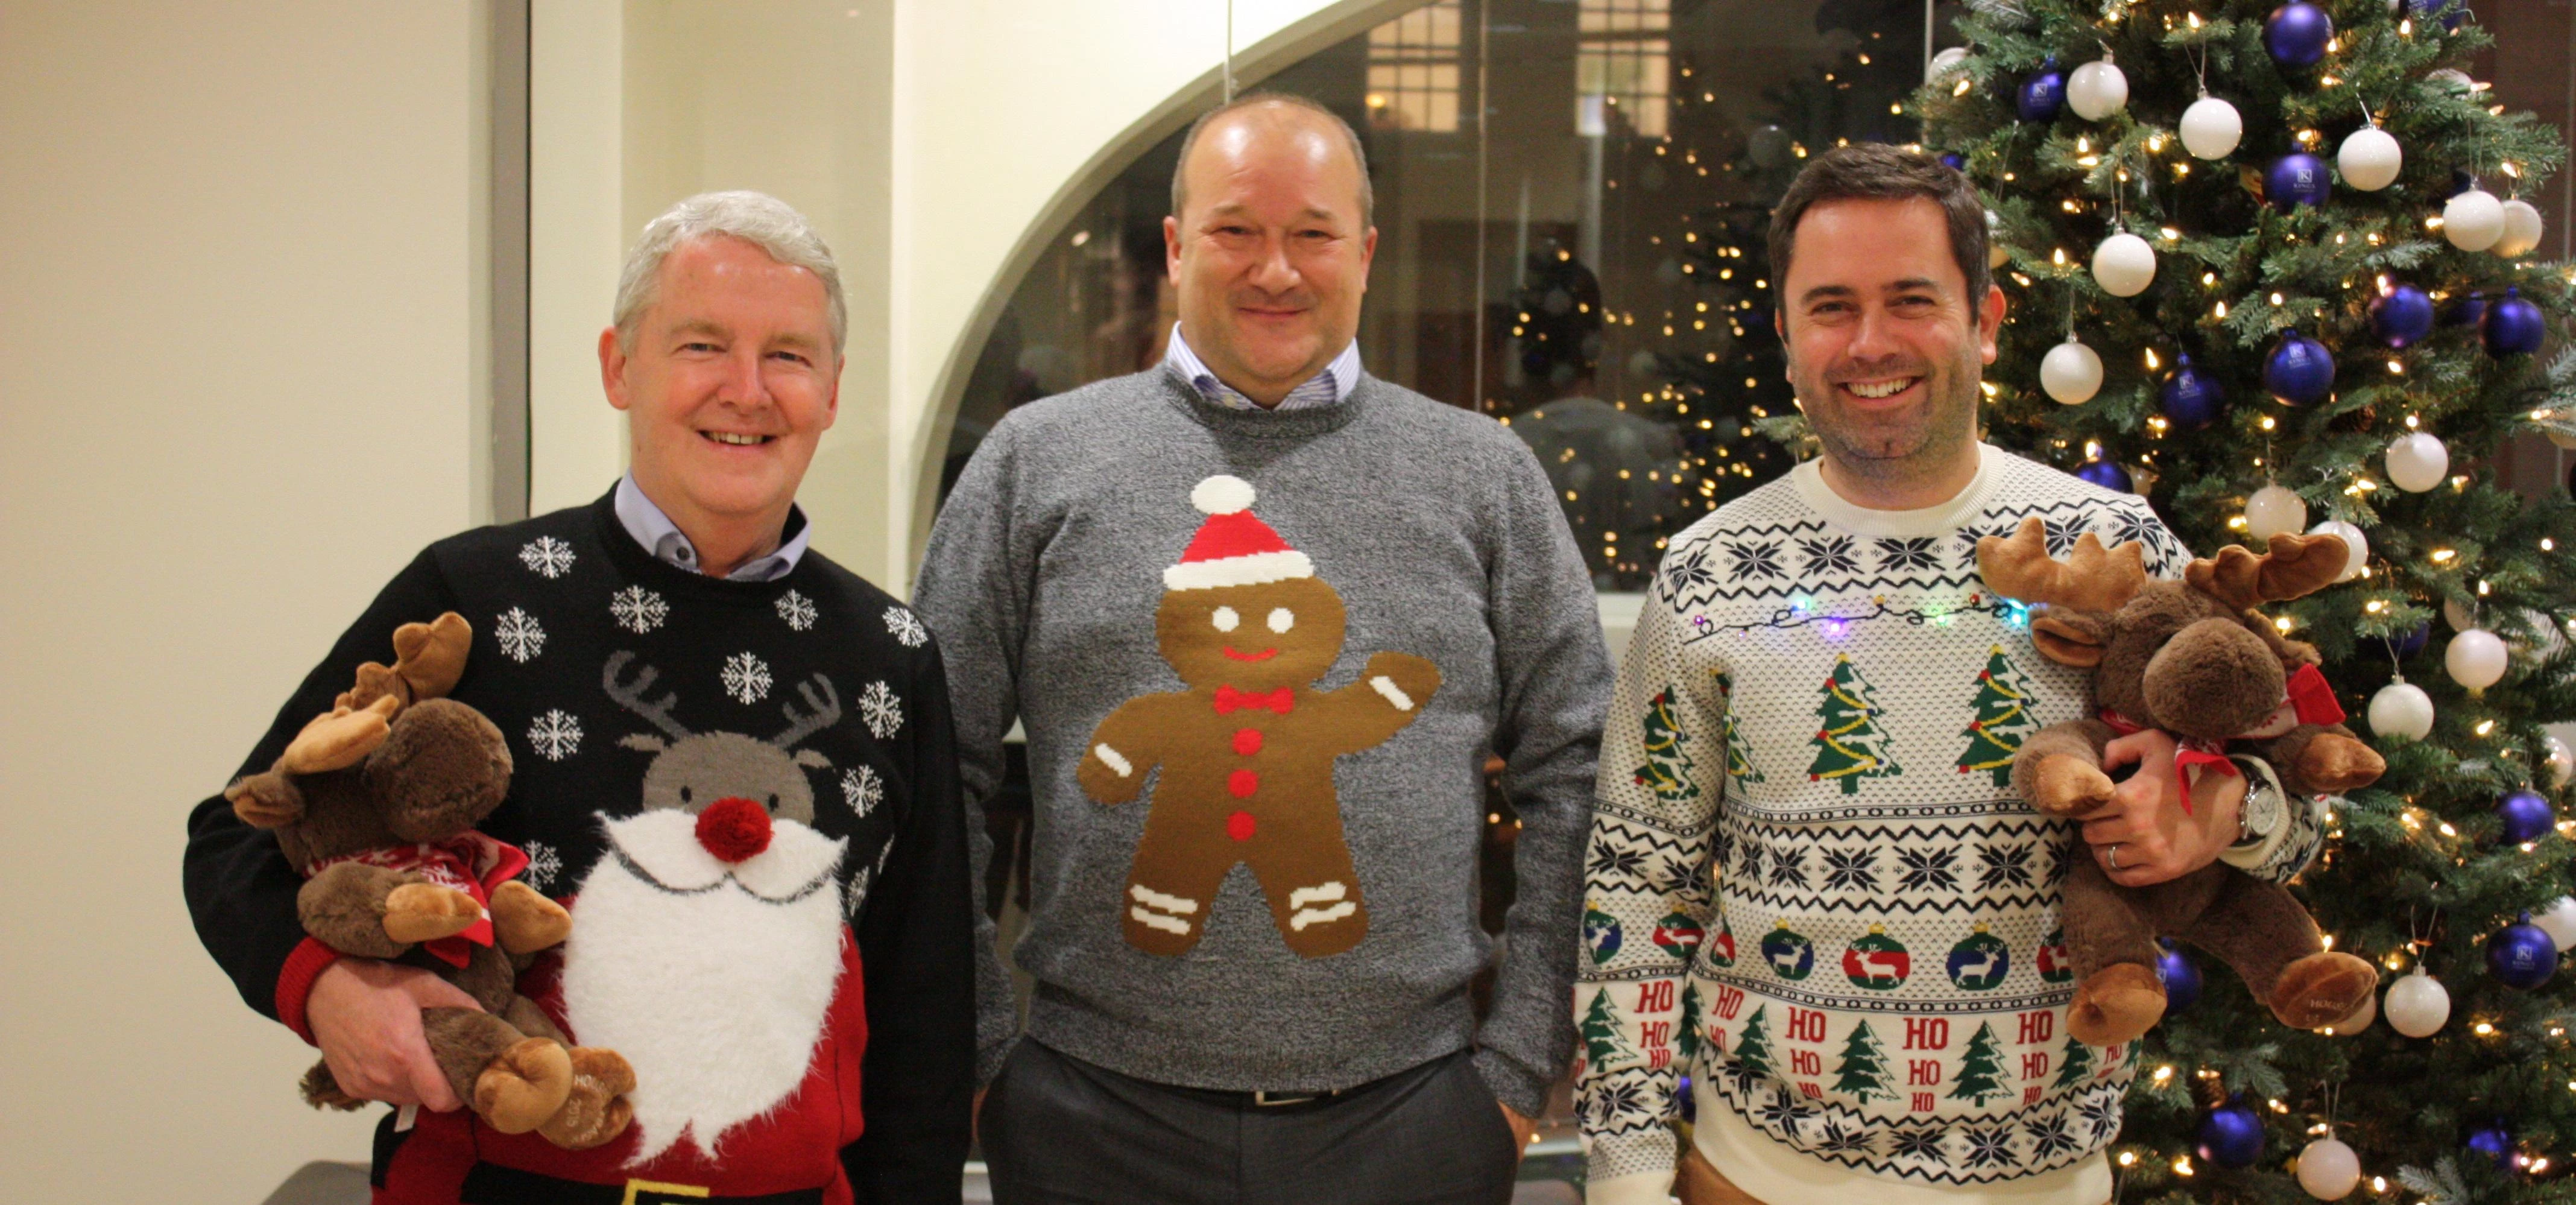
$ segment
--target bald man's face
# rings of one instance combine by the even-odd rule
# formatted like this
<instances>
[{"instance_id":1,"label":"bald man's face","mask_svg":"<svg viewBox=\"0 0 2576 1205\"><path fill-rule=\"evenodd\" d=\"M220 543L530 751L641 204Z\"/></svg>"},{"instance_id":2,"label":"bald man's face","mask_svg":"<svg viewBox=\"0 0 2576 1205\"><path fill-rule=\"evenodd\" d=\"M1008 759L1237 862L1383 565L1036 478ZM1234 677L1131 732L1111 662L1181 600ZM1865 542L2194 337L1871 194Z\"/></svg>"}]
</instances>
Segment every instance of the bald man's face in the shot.
<instances>
[{"instance_id":1,"label":"bald man's face","mask_svg":"<svg viewBox=\"0 0 2576 1205\"><path fill-rule=\"evenodd\" d=\"M1165 220L1168 274L1177 291L1183 336L1193 351L1221 381L1264 405L1274 405L1292 389L1317 375L1355 336L1377 233L1362 222L1359 166L1337 130L1310 114L1289 108L1256 106L1230 114L1202 130L1184 170L1185 211Z\"/></svg>"}]
</instances>

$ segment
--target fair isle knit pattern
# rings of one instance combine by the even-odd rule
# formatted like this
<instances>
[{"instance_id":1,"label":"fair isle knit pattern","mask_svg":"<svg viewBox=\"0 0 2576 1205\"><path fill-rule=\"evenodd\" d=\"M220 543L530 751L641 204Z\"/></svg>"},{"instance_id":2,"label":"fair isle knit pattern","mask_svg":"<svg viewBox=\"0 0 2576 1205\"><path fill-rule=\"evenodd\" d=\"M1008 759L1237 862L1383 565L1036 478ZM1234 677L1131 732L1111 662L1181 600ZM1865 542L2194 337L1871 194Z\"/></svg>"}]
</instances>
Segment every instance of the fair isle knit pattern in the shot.
<instances>
[{"instance_id":1,"label":"fair isle knit pattern","mask_svg":"<svg viewBox=\"0 0 2576 1205\"><path fill-rule=\"evenodd\" d=\"M2086 678L2032 648L2023 608L1986 590L1975 564L1975 542L2040 516L2051 552L2062 557L2082 533L2143 544L2150 573L2177 578L2190 557L2144 503L1987 447L1976 482L1950 503L1921 512L1866 512L1833 499L1812 463L1712 514L1672 540L1628 651L1605 732L1586 888L1585 946L1574 1004L1583 1039L1581 1106L1593 1181L1672 1169L1676 1079L1696 1061L1720 1101L1781 1147L1860 1173L1929 1187L1982 1185L2069 1167L2117 1134L2133 1051L2084 1046L2065 1032L2074 974L2058 925L2058 887L2071 858L2087 856L2071 823L2040 817L2009 790L2009 758L2032 731L2087 714ZM2265 875L2294 874L2313 841L2274 842Z\"/></svg>"}]
</instances>

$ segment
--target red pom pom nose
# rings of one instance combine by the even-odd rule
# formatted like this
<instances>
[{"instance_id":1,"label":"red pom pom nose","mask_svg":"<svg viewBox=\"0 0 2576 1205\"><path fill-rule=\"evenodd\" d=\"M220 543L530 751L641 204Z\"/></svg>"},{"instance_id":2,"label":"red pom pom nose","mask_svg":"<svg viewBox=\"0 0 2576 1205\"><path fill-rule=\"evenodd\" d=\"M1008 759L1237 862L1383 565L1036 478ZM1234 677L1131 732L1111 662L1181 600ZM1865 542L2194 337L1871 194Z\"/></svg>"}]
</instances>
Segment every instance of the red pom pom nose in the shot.
<instances>
[{"instance_id":1,"label":"red pom pom nose","mask_svg":"<svg viewBox=\"0 0 2576 1205\"><path fill-rule=\"evenodd\" d=\"M696 839L713 856L727 863L741 863L765 851L773 839L773 826L767 811L759 804L747 798L727 797L714 802L698 816L695 828Z\"/></svg>"}]
</instances>

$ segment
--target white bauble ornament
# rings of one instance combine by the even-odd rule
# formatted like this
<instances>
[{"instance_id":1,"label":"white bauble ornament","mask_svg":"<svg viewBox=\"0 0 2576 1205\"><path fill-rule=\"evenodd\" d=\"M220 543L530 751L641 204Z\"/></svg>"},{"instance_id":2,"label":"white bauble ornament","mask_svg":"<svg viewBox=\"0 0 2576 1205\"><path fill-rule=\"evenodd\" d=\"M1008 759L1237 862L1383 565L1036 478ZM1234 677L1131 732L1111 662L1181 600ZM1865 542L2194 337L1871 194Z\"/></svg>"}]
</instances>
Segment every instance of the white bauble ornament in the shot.
<instances>
[{"instance_id":1,"label":"white bauble ornament","mask_svg":"<svg viewBox=\"0 0 2576 1205\"><path fill-rule=\"evenodd\" d=\"M2474 252L2487 250L2500 240L2504 230L2503 203L2482 188L2472 187L2450 198L2443 210L2443 232L2449 243L2462 250Z\"/></svg>"},{"instance_id":2,"label":"white bauble ornament","mask_svg":"<svg viewBox=\"0 0 2576 1205\"><path fill-rule=\"evenodd\" d=\"M2346 545L2348 557L2344 570L2335 580L2339 582L2354 580L2361 576L2369 558L2369 548L2367 540L2360 528L2350 523L2337 520L2327 520L2310 528L2308 535L2331 534L2341 539Z\"/></svg>"},{"instance_id":3,"label":"white bauble ornament","mask_svg":"<svg viewBox=\"0 0 2576 1205\"><path fill-rule=\"evenodd\" d=\"M2276 484L2268 484L2254 492L2248 499L2244 514L2247 524L2247 533L2253 540L2266 541L2274 534L2297 534L2307 526L2307 511L2305 502L2294 492Z\"/></svg>"},{"instance_id":4,"label":"white bauble ornament","mask_svg":"<svg viewBox=\"0 0 2576 1205\"><path fill-rule=\"evenodd\" d=\"M2517 258L2527 254L2539 246L2543 235L2543 222L2541 213L2528 202L2518 198L2502 202L2502 231L2497 241L2489 247L2490 252L2500 257Z\"/></svg>"},{"instance_id":5,"label":"white bauble ornament","mask_svg":"<svg viewBox=\"0 0 2576 1205\"><path fill-rule=\"evenodd\" d=\"M2088 121L2099 121L2122 109L2128 100L2129 86L2124 74L2107 55L2103 59L2077 66L2066 80L2066 103L2081 118Z\"/></svg>"},{"instance_id":6,"label":"white bauble ornament","mask_svg":"<svg viewBox=\"0 0 2576 1205\"><path fill-rule=\"evenodd\" d=\"M2443 618L2454 632L2463 632L2479 626L2473 611L2456 600L2445 599L2441 608Z\"/></svg>"},{"instance_id":7,"label":"white bauble ornament","mask_svg":"<svg viewBox=\"0 0 2576 1205\"><path fill-rule=\"evenodd\" d=\"M2337 165L2345 184L2359 191L2379 191L2395 181L2402 167L2402 148L2394 137L2374 124L2357 129L2344 140L2338 152Z\"/></svg>"},{"instance_id":8,"label":"white bauble ornament","mask_svg":"<svg viewBox=\"0 0 2576 1205\"><path fill-rule=\"evenodd\" d=\"M2466 73L2455 68L2444 68L2429 72L2425 78L2428 82L2453 93L2467 95L2476 89L2475 81Z\"/></svg>"},{"instance_id":9,"label":"white bauble ornament","mask_svg":"<svg viewBox=\"0 0 2576 1205\"><path fill-rule=\"evenodd\" d=\"M2009 262L2010 251L2002 244L2002 221L1995 211L1988 209L1985 213L1990 269L2001 269Z\"/></svg>"},{"instance_id":10,"label":"white bauble ornament","mask_svg":"<svg viewBox=\"0 0 2576 1205\"><path fill-rule=\"evenodd\" d=\"M2564 433L2553 429L2544 432L2549 441L2556 447L2562 450L2576 450L2576 434Z\"/></svg>"},{"instance_id":11,"label":"white bauble ornament","mask_svg":"<svg viewBox=\"0 0 2576 1205\"><path fill-rule=\"evenodd\" d=\"M2140 294L2152 283L2156 270L2156 258L2152 248L2142 237L2121 231L2105 239L2095 250L2091 265L2092 274L2099 285L2114 296L2126 298Z\"/></svg>"},{"instance_id":12,"label":"white bauble ornament","mask_svg":"<svg viewBox=\"0 0 2576 1205\"><path fill-rule=\"evenodd\" d=\"M2426 492L2440 485L2448 472L2447 448L2436 436L2420 431L2398 437L2389 446L2385 455L2387 473L2392 483L2402 490L2414 493Z\"/></svg>"},{"instance_id":13,"label":"white bauble ornament","mask_svg":"<svg viewBox=\"0 0 2576 1205\"><path fill-rule=\"evenodd\" d=\"M2378 1002L2375 994L2366 994L2362 1003L2352 1014L2318 1031L2329 1036L2339 1036L2348 1037L2365 1031L2378 1017Z\"/></svg>"},{"instance_id":14,"label":"white bauble ornament","mask_svg":"<svg viewBox=\"0 0 2576 1205\"><path fill-rule=\"evenodd\" d=\"M2179 136L2185 147L2194 156L2208 160L2225 158L2238 147L2243 133L2242 117L2234 106L2225 100L2204 94L2184 111L2178 123Z\"/></svg>"},{"instance_id":15,"label":"white bauble ornament","mask_svg":"<svg viewBox=\"0 0 2576 1205\"><path fill-rule=\"evenodd\" d=\"M2386 990L2383 1011L2391 1028L2408 1037L2421 1038L2438 1031L2447 1020L2451 1004L2447 990L2436 980L2427 974L2420 963L2413 973L2400 979Z\"/></svg>"},{"instance_id":16,"label":"white bauble ornament","mask_svg":"<svg viewBox=\"0 0 2576 1205\"><path fill-rule=\"evenodd\" d=\"M2297 1178L2301 1187L2313 1197L2323 1200L2339 1200L2353 1192L2360 1182L2361 1172L2356 1153L2349 1146L2330 1134L2308 1144L2297 1157Z\"/></svg>"},{"instance_id":17,"label":"white bauble ornament","mask_svg":"<svg viewBox=\"0 0 2576 1205\"><path fill-rule=\"evenodd\" d=\"M2544 736L2544 765L2549 774L2550 788L2556 790L2565 788L2572 779L2576 779L2576 750L2571 750L2567 743L2553 734Z\"/></svg>"},{"instance_id":18,"label":"white bauble ornament","mask_svg":"<svg viewBox=\"0 0 2576 1205\"><path fill-rule=\"evenodd\" d=\"M2400 677L2378 690L2367 704L2366 716L2373 735L2381 737L2402 737L2412 740L2422 740L2431 732L2434 718L2433 705L2428 695L2420 688L2406 682Z\"/></svg>"},{"instance_id":19,"label":"white bauble ornament","mask_svg":"<svg viewBox=\"0 0 2576 1205\"><path fill-rule=\"evenodd\" d=\"M2576 947L2576 898L2561 896L2545 910L2534 914L2533 923L2549 935L2558 949L2563 952Z\"/></svg>"},{"instance_id":20,"label":"white bauble ornament","mask_svg":"<svg viewBox=\"0 0 2576 1205\"><path fill-rule=\"evenodd\" d=\"M2068 339L2050 350L2044 357L2039 370L2042 388L2053 400L2066 405L2081 405L2097 394L2103 379L2104 367L2097 353L2070 335Z\"/></svg>"},{"instance_id":21,"label":"white bauble ornament","mask_svg":"<svg viewBox=\"0 0 2576 1205\"><path fill-rule=\"evenodd\" d=\"M1927 82L1938 79L1950 72L1964 62L1970 53L1965 46L1946 48L1933 55L1927 67L1926 76Z\"/></svg>"},{"instance_id":22,"label":"white bauble ornament","mask_svg":"<svg viewBox=\"0 0 2576 1205\"><path fill-rule=\"evenodd\" d=\"M2508 667L2508 651L2504 641L2493 633L2480 628L2471 628L2454 636L2445 648L2445 671L2461 686L2472 691L2480 691L2500 680Z\"/></svg>"}]
</instances>

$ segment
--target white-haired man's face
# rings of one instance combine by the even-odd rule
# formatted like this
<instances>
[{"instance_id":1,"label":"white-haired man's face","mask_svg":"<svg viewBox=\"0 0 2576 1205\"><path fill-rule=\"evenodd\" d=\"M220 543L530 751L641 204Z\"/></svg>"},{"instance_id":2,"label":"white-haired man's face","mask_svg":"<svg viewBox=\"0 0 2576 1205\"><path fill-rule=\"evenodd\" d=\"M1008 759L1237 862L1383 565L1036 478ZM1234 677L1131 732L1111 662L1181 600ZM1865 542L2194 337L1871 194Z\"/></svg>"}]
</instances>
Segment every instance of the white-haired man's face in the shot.
<instances>
[{"instance_id":1,"label":"white-haired man's face","mask_svg":"<svg viewBox=\"0 0 2576 1205\"><path fill-rule=\"evenodd\" d=\"M751 242L712 235L686 242L670 251L658 269L658 297L638 321L632 348L621 348L613 330L603 333L600 349L604 384L612 405L629 413L634 474L639 484L685 531L704 523L784 517L824 432L837 418L838 359L831 339L826 288L811 271L778 263Z\"/></svg>"}]
</instances>

